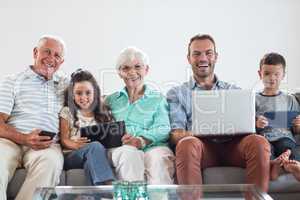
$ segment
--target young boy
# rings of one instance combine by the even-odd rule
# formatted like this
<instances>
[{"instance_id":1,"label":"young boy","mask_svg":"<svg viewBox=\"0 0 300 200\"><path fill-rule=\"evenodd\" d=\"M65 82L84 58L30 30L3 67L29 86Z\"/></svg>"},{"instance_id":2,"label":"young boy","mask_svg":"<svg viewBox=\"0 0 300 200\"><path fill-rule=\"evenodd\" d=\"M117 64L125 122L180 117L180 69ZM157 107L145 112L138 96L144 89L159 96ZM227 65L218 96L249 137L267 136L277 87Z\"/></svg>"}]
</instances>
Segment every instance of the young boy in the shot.
<instances>
[{"instance_id":1,"label":"young boy","mask_svg":"<svg viewBox=\"0 0 300 200\"><path fill-rule=\"evenodd\" d=\"M272 119L266 117L266 112L275 112L276 117L276 112L281 111L288 116L288 111L300 111L300 107L294 96L284 93L278 89L285 75L286 62L283 56L277 53L268 53L260 60L260 68L258 72L261 80L262 80L264 87L263 91L256 95L256 126L258 133L264 135L271 145L271 163L270 176L271 180L277 179L283 168L292 173L300 178L300 175L296 174L300 170L295 170L295 164L289 161L289 158L300 161L300 155L295 151L296 143L292 133L300 133L300 115L299 115L293 119L291 128L284 127L280 128L276 128L269 126ZM287 117L281 120L287 120ZM300 162L299 167L300 169Z\"/></svg>"}]
</instances>

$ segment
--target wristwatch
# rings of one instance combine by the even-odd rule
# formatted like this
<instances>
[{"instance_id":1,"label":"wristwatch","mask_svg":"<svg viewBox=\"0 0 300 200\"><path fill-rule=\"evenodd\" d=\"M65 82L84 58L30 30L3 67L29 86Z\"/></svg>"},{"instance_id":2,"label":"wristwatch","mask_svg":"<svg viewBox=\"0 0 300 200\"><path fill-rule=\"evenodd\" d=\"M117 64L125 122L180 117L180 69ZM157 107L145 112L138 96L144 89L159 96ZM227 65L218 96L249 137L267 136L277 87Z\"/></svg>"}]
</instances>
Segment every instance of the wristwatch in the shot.
<instances>
[{"instance_id":1,"label":"wristwatch","mask_svg":"<svg viewBox=\"0 0 300 200\"><path fill-rule=\"evenodd\" d=\"M146 147L146 143L144 139L142 137L138 136L136 138L140 140L141 144L141 149L144 149Z\"/></svg>"}]
</instances>

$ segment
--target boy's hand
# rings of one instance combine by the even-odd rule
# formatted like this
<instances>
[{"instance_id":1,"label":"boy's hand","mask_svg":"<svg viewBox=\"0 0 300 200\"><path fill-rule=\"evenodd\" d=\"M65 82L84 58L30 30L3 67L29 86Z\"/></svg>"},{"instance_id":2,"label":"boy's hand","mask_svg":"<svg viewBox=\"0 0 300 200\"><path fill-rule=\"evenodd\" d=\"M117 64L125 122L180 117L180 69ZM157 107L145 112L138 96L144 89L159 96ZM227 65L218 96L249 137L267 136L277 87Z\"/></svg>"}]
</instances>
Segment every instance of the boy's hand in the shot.
<instances>
[{"instance_id":1,"label":"boy's hand","mask_svg":"<svg viewBox=\"0 0 300 200\"><path fill-rule=\"evenodd\" d=\"M300 132L300 115L298 115L293 121L293 133L295 134L299 134Z\"/></svg>"},{"instance_id":2,"label":"boy's hand","mask_svg":"<svg viewBox=\"0 0 300 200\"><path fill-rule=\"evenodd\" d=\"M293 126L298 127L300 127L300 115L298 115L293 121Z\"/></svg>"},{"instance_id":3,"label":"boy's hand","mask_svg":"<svg viewBox=\"0 0 300 200\"><path fill-rule=\"evenodd\" d=\"M259 128L266 128L264 127L268 126L268 119L265 117L261 115L257 117L256 122L256 127Z\"/></svg>"}]
</instances>

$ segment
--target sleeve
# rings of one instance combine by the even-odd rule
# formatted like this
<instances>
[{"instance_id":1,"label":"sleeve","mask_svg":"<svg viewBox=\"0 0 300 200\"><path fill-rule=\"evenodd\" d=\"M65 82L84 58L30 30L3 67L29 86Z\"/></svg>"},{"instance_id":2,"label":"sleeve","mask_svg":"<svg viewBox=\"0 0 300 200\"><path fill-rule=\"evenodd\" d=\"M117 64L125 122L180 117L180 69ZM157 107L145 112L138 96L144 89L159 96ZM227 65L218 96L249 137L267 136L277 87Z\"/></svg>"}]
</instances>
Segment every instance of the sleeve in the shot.
<instances>
[{"instance_id":1,"label":"sleeve","mask_svg":"<svg viewBox=\"0 0 300 200\"><path fill-rule=\"evenodd\" d=\"M169 114L171 129L182 129L186 130L187 124L187 114L185 109L180 101L179 92L179 88L174 88L170 90L169 90L167 94L167 101L169 104L169 110L170 108Z\"/></svg>"},{"instance_id":2,"label":"sleeve","mask_svg":"<svg viewBox=\"0 0 300 200\"><path fill-rule=\"evenodd\" d=\"M12 77L6 77L0 84L0 112L9 115L11 115L15 102L15 81Z\"/></svg>"},{"instance_id":3,"label":"sleeve","mask_svg":"<svg viewBox=\"0 0 300 200\"><path fill-rule=\"evenodd\" d=\"M295 96L293 95L289 95L291 98L291 109L292 111L296 111L300 112L300 106Z\"/></svg>"},{"instance_id":4,"label":"sleeve","mask_svg":"<svg viewBox=\"0 0 300 200\"><path fill-rule=\"evenodd\" d=\"M70 111L68 107L63 107L60 112L59 114L59 118L60 117L68 121L72 120L71 119L71 115Z\"/></svg>"},{"instance_id":5,"label":"sleeve","mask_svg":"<svg viewBox=\"0 0 300 200\"><path fill-rule=\"evenodd\" d=\"M169 111L168 107L168 103L164 97L162 97L157 108L155 113L153 117L153 122L151 126L146 130L139 130L142 132L137 132L138 135L152 141L152 145L154 145L158 143L162 143L166 142L169 138L170 128L170 124L168 112Z\"/></svg>"}]
</instances>

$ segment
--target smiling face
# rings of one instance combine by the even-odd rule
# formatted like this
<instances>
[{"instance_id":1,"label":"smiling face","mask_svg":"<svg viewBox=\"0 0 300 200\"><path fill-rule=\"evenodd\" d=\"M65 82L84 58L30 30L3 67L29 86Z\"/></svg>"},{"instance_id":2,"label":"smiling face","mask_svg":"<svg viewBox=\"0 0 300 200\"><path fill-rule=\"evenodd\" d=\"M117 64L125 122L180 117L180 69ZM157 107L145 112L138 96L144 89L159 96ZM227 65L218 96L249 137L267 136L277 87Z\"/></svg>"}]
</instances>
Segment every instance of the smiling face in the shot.
<instances>
[{"instance_id":1,"label":"smiling face","mask_svg":"<svg viewBox=\"0 0 300 200\"><path fill-rule=\"evenodd\" d=\"M75 104L83 111L91 111L91 109L94 99L94 89L92 83L88 81L84 81L80 82L76 82L74 85L73 91Z\"/></svg>"},{"instance_id":2,"label":"smiling face","mask_svg":"<svg viewBox=\"0 0 300 200\"><path fill-rule=\"evenodd\" d=\"M137 59L132 59L134 60L129 60L120 66L119 71L119 75L123 80L127 88L137 88L143 85L144 83L144 78L147 74L149 69L149 67L144 65L144 64Z\"/></svg>"},{"instance_id":3,"label":"smiling face","mask_svg":"<svg viewBox=\"0 0 300 200\"><path fill-rule=\"evenodd\" d=\"M202 40L195 40L191 43L189 51L190 52L188 56L187 57L189 63L192 67L192 70L194 75L196 79L204 79L214 74L214 67L217 60L217 53L215 52L215 48L213 42L208 39L204 39Z\"/></svg>"},{"instance_id":4,"label":"smiling face","mask_svg":"<svg viewBox=\"0 0 300 200\"><path fill-rule=\"evenodd\" d=\"M53 39L44 39L39 42L38 46L34 48L33 53L34 62L33 69L34 71L48 80L52 79L53 74L56 72L64 61L63 55L64 51L62 44L61 44L57 41Z\"/></svg>"},{"instance_id":5,"label":"smiling face","mask_svg":"<svg viewBox=\"0 0 300 200\"><path fill-rule=\"evenodd\" d=\"M279 88L280 84L284 77L284 72L283 67L281 64L275 65L271 65L266 64L262 65L260 70L258 71L260 78L262 81L264 85L264 89L266 90L277 91Z\"/></svg>"}]
</instances>

